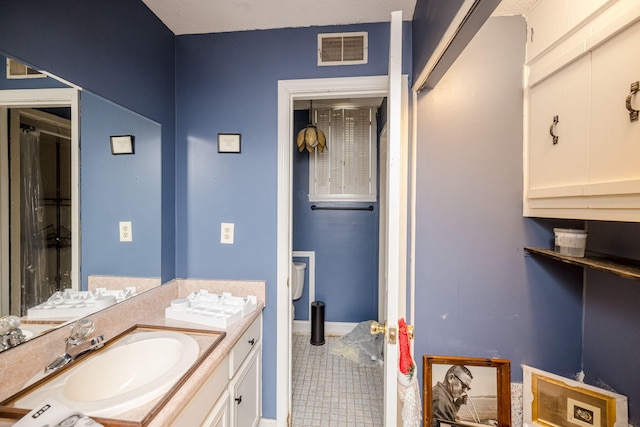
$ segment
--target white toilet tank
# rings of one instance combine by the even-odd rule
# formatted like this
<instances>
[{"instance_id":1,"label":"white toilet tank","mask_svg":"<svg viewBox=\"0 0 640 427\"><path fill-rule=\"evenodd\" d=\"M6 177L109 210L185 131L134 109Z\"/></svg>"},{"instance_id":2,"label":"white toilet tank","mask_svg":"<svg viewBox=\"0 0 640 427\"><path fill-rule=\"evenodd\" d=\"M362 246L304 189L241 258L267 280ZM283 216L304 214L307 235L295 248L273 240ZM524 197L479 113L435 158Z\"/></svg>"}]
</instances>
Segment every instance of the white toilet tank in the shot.
<instances>
[{"instance_id":1,"label":"white toilet tank","mask_svg":"<svg viewBox=\"0 0 640 427\"><path fill-rule=\"evenodd\" d=\"M292 273L293 271L292 284L292 299L295 300L301 298L303 291L304 287L305 275L306 263L300 262L293 262L293 266Z\"/></svg>"}]
</instances>

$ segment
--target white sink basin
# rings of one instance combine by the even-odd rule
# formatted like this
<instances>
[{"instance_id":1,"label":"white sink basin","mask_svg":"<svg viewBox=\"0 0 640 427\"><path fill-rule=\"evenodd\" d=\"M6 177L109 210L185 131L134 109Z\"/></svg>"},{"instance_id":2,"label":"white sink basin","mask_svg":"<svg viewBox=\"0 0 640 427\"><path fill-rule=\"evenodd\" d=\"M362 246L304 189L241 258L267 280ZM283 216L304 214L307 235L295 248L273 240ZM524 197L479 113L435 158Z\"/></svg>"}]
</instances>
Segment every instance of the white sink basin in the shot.
<instances>
[{"instance_id":1,"label":"white sink basin","mask_svg":"<svg viewBox=\"0 0 640 427\"><path fill-rule=\"evenodd\" d=\"M43 333L44 332L57 327L57 325L53 324L24 323L21 323L20 328L26 340L30 339Z\"/></svg>"},{"instance_id":2,"label":"white sink basin","mask_svg":"<svg viewBox=\"0 0 640 427\"><path fill-rule=\"evenodd\" d=\"M199 354L199 346L193 338L185 334L174 332L164 331L160 332L140 332L128 335L101 352L88 357L77 365L17 401L15 406L22 408L31 409L41 404L49 398L54 398L66 406L90 416L113 417L121 413L135 408L163 395L175 384L196 360Z\"/></svg>"}]
</instances>

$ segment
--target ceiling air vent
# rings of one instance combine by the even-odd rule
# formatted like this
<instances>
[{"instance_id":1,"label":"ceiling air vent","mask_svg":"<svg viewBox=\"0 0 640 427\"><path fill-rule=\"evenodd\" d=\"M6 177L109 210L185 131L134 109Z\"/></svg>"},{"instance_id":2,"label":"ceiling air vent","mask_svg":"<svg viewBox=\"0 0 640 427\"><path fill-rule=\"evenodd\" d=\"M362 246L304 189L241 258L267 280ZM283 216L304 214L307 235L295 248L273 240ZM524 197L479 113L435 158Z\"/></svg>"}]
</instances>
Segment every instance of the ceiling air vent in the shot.
<instances>
[{"instance_id":1,"label":"ceiling air vent","mask_svg":"<svg viewBox=\"0 0 640 427\"><path fill-rule=\"evenodd\" d=\"M318 66L346 65L365 64L368 62L368 33L364 32L354 32L350 33L318 34Z\"/></svg>"},{"instance_id":2,"label":"ceiling air vent","mask_svg":"<svg viewBox=\"0 0 640 427\"><path fill-rule=\"evenodd\" d=\"M10 58L7 58L6 72L7 79L14 79L37 78L42 78L46 77L46 75L25 65L20 62Z\"/></svg>"}]
</instances>

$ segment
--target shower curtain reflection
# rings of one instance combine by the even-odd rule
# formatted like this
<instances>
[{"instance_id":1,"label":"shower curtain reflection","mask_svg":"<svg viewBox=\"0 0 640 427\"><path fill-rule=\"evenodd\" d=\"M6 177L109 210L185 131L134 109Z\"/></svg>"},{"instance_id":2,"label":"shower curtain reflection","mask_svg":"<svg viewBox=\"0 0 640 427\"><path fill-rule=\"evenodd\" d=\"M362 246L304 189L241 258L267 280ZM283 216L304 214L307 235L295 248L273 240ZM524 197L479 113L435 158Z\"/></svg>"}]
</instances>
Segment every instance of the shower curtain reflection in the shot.
<instances>
[{"instance_id":1,"label":"shower curtain reflection","mask_svg":"<svg viewBox=\"0 0 640 427\"><path fill-rule=\"evenodd\" d=\"M20 233L21 269L21 312L26 313L27 309L46 300L54 292L45 280L46 272L46 243L45 216L42 193L42 180L40 164L40 151L39 132L23 129L20 135L20 211L22 220Z\"/></svg>"}]
</instances>

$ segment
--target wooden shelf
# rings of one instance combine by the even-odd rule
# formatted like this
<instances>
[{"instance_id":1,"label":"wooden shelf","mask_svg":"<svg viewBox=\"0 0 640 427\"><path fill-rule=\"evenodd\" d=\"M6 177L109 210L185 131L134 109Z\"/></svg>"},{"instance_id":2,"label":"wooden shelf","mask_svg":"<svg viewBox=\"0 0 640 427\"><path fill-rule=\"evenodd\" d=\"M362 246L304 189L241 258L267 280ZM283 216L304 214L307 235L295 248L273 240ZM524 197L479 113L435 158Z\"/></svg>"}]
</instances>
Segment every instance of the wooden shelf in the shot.
<instances>
[{"instance_id":1,"label":"wooden shelf","mask_svg":"<svg viewBox=\"0 0 640 427\"><path fill-rule=\"evenodd\" d=\"M586 251L583 258L564 255L558 253L553 250L547 249L525 247L524 250L533 255L539 255L570 264L590 268L596 270L613 274L629 279L636 280L640 280L640 261L608 255L596 252Z\"/></svg>"}]
</instances>

